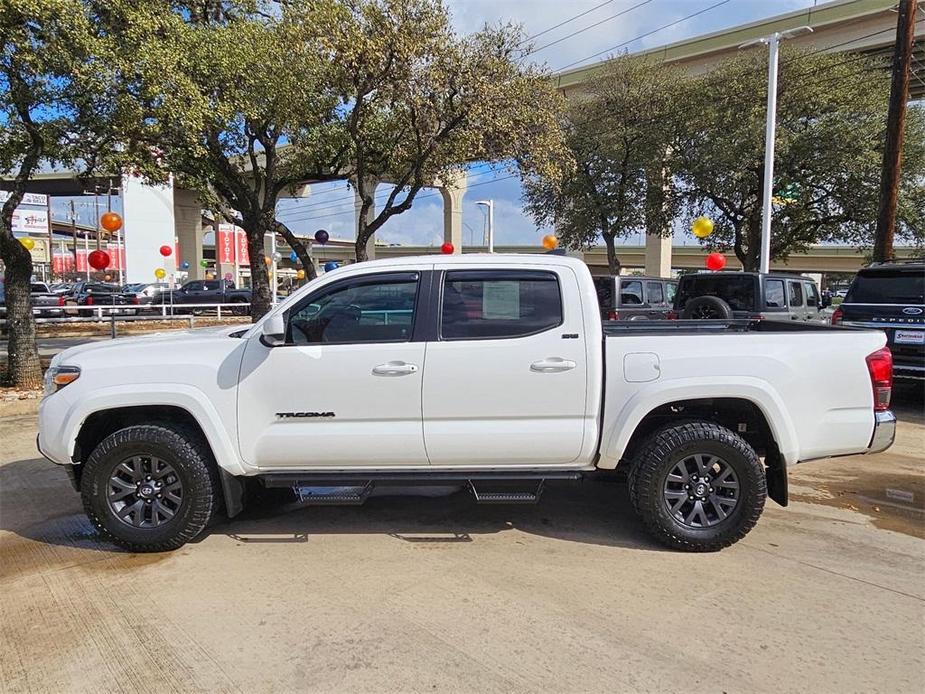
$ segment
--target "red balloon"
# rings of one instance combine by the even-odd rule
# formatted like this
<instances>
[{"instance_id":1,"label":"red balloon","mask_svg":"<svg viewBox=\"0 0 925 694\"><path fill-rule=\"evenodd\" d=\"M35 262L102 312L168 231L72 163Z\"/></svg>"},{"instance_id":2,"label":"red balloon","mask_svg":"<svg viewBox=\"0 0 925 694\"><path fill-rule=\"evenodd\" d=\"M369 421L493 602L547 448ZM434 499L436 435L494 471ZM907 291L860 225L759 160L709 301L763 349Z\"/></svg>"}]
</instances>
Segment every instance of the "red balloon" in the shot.
<instances>
[{"instance_id":1,"label":"red balloon","mask_svg":"<svg viewBox=\"0 0 925 694\"><path fill-rule=\"evenodd\" d=\"M172 253L172 248L168 245L162 245L159 250L160 254L164 257L169 257Z\"/></svg>"},{"instance_id":2,"label":"red balloon","mask_svg":"<svg viewBox=\"0 0 925 694\"><path fill-rule=\"evenodd\" d=\"M708 255L706 259L706 267L712 271L718 271L724 268L726 264L726 258L724 254L716 252L713 252Z\"/></svg>"},{"instance_id":3,"label":"red balloon","mask_svg":"<svg viewBox=\"0 0 925 694\"><path fill-rule=\"evenodd\" d=\"M446 242L441 247L441 253L446 254L453 254L455 249L452 243Z\"/></svg>"},{"instance_id":4,"label":"red balloon","mask_svg":"<svg viewBox=\"0 0 925 694\"><path fill-rule=\"evenodd\" d=\"M111 261L110 255L106 252L101 250L95 250L89 254L88 259L89 265L96 270L103 270L109 266Z\"/></svg>"}]
</instances>

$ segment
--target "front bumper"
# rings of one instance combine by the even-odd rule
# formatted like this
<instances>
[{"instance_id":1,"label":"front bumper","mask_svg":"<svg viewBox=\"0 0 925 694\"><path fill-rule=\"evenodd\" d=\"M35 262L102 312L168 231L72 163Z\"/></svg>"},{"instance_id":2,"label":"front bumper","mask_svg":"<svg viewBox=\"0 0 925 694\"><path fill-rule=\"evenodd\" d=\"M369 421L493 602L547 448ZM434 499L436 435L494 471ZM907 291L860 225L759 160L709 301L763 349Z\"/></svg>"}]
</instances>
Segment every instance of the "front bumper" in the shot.
<instances>
[{"instance_id":1,"label":"front bumper","mask_svg":"<svg viewBox=\"0 0 925 694\"><path fill-rule=\"evenodd\" d=\"M873 434L870 442L868 446L867 453L879 453L889 448L893 443L895 439L896 427L896 418L892 411L887 410L883 411L875 412L875 422Z\"/></svg>"}]
</instances>

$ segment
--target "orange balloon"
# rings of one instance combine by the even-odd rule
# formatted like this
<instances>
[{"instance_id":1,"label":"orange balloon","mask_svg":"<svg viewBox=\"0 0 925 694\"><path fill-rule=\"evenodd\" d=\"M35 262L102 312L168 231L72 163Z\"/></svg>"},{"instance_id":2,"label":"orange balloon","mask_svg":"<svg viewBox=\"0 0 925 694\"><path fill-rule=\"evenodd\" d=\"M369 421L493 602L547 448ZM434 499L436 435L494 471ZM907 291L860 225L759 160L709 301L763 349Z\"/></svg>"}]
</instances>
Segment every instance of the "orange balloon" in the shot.
<instances>
[{"instance_id":1,"label":"orange balloon","mask_svg":"<svg viewBox=\"0 0 925 694\"><path fill-rule=\"evenodd\" d=\"M213 273L206 273L206 279L209 280L213 280L215 276Z\"/></svg>"},{"instance_id":2,"label":"orange balloon","mask_svg":"<svg viewBox=\"0 0 925 694\"><path fill-rule=\"evenodd\" d=\"M553 250L557 248L559 244L559 241L555 235L550 235L543 236L542 243L543 247L549 250Z\"/></svg>"},{"instance_id":3,"label":"orange balloon","mask_svg":"<svg viewBox=\"0 0 925 694\"><path fill-rule=\"evenodd\" d=\"M272 263L272 259L268 256L264 256L264 261L267 266L268 266Z\"/></svg>"},{"instance_id":4,"label":"orange balloon","mask_svg":"<svg viewBox=\"0 0 925 694\"><path fill-rule=\"evenodd\" d=\"M107 231L112 232L118 231L122 226L123 222L121 216L117 213L110 211L108 211L101 216L100 221L101 226Z\"/></svg>"}]
</instances>

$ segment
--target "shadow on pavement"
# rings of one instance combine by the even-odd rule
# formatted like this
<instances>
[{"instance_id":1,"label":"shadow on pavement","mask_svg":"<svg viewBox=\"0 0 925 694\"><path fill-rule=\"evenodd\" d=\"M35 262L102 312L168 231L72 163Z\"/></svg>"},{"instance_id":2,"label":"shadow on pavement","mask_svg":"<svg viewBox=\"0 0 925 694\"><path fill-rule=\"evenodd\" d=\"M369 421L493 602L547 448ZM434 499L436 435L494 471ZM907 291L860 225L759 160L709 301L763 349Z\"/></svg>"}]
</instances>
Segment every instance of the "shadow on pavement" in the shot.
<instances>
[{"instance_id":1,"label":"shadow on pavement","mask_svg":"<svg viewBox=\"0 0 925 694\"><path fill-rule=\"evenodd\" d=\"M624 484L609 479L549 483L538 504L529 506L477 505L469 492L463 491L440 497L402 496L372 497L362 506L309 506L295 500L290 490L265 490L233 520L219 520L195 542L214 534L229 536L242 545L261 543L303 543L313 535L380 534L408 543L469 543L481 536L515 529L531 534L574 542L657 551L664 550L650 539L631 510ZM122 551L101 539L84 515L78 494L72 490L62 469L41 459L12 461L0 467L0 528L29 541L71 550L118 554ZM10 569L10 544L0 543L0 564ZM78 561L69 550L68 558Z\"/></svg>"}]
</instances>

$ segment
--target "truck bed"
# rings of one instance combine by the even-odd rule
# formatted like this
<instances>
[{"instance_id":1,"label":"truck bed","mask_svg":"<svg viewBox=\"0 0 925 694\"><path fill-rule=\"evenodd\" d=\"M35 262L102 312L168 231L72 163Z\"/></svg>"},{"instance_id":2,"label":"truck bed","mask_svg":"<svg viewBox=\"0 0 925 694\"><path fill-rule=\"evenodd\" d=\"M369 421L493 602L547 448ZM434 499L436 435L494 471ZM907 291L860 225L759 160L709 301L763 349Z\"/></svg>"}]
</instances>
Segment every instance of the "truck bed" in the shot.
<instances>
[{"instance_id":1,"label":"truck bed","mask_svg":"<svg viewBox=\"0 0 925 694\"><path fill-rule=\"evenodd\" d=\"M845 328L814 322L792 322L746 319L714 320L689 320L679 319L673 320L604 321L602 322L605 337L614 337L626 335L644 335L655 334L659 335L734 333L795 333L818 332L843 332Z\"/></svg>"}]
</instances>

